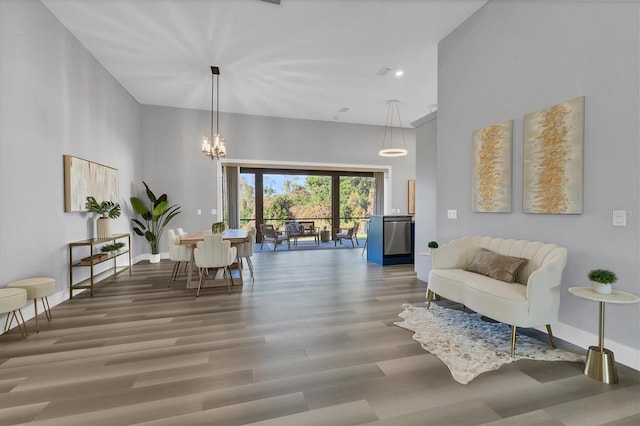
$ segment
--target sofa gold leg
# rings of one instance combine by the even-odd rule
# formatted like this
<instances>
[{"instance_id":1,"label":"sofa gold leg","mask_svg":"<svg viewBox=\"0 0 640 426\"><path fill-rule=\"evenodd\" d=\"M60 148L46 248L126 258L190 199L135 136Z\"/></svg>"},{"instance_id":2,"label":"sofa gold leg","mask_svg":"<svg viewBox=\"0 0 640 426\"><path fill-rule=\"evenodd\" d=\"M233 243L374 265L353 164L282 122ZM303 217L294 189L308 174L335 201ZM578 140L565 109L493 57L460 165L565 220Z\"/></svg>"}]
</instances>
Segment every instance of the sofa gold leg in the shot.
<instances>
[{"instance_id":1,"label":"sofa gold leg","mask_svg":"<svg viewBox=\"0 0 640 426\"><path fill-rule=\"evenodd\" d=\"M554 349L557 348L555 340L552 332L551 325L549 324L546 325L547 330L551 345Z\"/></svg>"},{"instance_id":2,"label":"sofa gold leg","mask_svg":"<svg viewBox=\"0 0 640 426\"><path fill-rule=\"evenodd\" d=\"M511 356L512 358L515 357L515 351L516 339L516 335L517 327L514 325L512 325L511 338Z\"/></svg>"},{"instance_id":3,"label":"sofa gold leg","mask_svg":"<svg viewBox=\"0 0 640 426\"><path fill-rule=\"evenodd\" d=\"M434 293L429 288L427 291L427 303L426 308L429 309L430 307L430 305L433 299Z\"/></svg>"}]
</instances>

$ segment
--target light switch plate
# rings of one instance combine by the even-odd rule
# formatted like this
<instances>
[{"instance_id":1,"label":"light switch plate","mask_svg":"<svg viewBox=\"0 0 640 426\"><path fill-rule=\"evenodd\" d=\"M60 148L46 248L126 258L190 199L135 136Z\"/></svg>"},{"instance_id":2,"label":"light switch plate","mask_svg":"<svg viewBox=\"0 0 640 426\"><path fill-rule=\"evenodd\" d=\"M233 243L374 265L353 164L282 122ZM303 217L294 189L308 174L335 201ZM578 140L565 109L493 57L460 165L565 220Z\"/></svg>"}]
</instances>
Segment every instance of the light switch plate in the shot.
<instances>
[{"instance_id":1,"label":"light switch plate","mask_svg":"<svg viewBox=\"0 0 640 426\"><path fill-rule=\"evenodd\" d=\"M202 214L202 210L201 209L197 209L197 215L201 215Z\"/></svg>"},{"instance_id":2,"label":"light switch plate","mask_svg":"<svg viewBox=\"0 0 640 426\"><path fill-rule=\"evenodd\" d=\"M626 210L613 210L612 213L612 224L613 226L624 227L626 226Z\"/></svg>"},{"instance_id":3,"label":"light switch plate","mask_svg":"<svg viewBox=\"0 0 640 426\"><path fill-rule=\"evenodd\" d=\"M457 210L448 210L447 213L447 218L450 219L457 219Z\"/></svg>"}]
</instances>

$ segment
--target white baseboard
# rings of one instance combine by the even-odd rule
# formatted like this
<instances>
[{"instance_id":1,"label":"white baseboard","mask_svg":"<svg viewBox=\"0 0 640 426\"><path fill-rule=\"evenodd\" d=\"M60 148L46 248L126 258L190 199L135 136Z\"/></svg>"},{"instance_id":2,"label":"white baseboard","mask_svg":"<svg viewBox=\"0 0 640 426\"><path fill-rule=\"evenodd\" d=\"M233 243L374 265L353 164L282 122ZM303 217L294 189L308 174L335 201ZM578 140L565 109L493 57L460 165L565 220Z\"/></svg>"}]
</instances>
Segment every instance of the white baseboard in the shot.
<instances>
[{"instance_id":1,"label":"white baseboard","mask_svg":"<svg viewBox=\"0 0 640 426\"><path fill-rule=\"evenodd\" d=\"M583 348L587 350L589 346L597 346L599 339L597 334L590 333L566 324L558 322L551 325L554 336L572 344ZM604 343L605 348L610 349L614 354L615 362L622 364L635 370L640 371L640 350L632 348L622 344L609 340L605 336ZM546 334L546 327L536 328Z\"/></svg>"}]
</instances>

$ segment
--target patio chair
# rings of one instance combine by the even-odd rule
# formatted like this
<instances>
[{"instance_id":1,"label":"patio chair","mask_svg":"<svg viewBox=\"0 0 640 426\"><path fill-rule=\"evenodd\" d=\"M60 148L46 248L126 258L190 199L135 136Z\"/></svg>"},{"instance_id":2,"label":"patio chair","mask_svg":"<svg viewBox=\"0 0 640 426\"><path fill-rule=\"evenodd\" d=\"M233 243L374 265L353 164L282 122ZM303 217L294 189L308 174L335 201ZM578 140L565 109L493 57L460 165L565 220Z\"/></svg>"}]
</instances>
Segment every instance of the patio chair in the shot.
<instances>
[{"instance_id":1,"label":"patio chair","mask_svg":"<svg viewBox=\"0 0 640 426\"><path fill-rule=\"evenodd\" d=\"M289 238L293 240L295 247L298 243L298 237L303 236L304 230L303 226L297 222L290 222L285 224L285 231Z\"/></svg>"},{"instance_id":2,"label":"patio chair","mask_svg":"<svg viewBox=\"0 0 640 426\"><path fill-rule=\"evenodd\" d=\"M303 228L303 235L301 236L310 236L314 238L314 242L319 246L320 242L320 234L317 229L316 230L315 223L312 221L301 221L300 224Z\"/></svg>"},{"instance_id":3,"label":"patio chair","mask_svg":"<svg viewBox=\"0 0 640 426\"><path fill-rule=\"evenodd\" d=\"M337 245L338 240L342 245L342 240L347 239L351 241L353 248L357 244L359 247L359 243L357 239L357 233L359 225L359 222L355 222L354 226L349 228L341 228L336 231L334 242L334 246L338 246ZM355 244L354 242L355 239Z\"/></svg>"},{"instance_id":4,"label":"patio chair","mask_svg":"<svg viewBox=\"0 0 640 426\"><path fill-rule=\"evenodd\" d=\"M261 224L260 226L262 237L260 250L261 248L261 251L265 242L272 243L274 247L275 252L278 246L278 245L286 241L290 251L290 237L287 233L281 234L280 232L276 231L273 225L265 224Z\"/></svg>"}]
</instances>

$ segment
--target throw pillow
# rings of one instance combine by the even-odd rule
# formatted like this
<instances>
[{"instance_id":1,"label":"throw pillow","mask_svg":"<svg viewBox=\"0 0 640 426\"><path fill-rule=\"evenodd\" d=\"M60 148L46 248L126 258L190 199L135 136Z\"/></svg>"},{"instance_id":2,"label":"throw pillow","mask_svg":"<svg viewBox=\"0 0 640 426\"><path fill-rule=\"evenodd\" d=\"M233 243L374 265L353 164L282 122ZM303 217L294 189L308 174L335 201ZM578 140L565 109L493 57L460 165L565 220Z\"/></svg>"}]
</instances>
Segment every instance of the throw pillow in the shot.
<instances>
[{"instance_id":1,"label":"throw pillow","mask_svg":"<svg viewBox=\"0 0 640 426\"><path fill-rule=\"evenodd\" d=\"M502 255L480 247L470 265L464 270L481 274L504 282L513 283L519 270L527 261L527 259Z\"/></svg>"},{"instance_id":2,"label":"throw pillow","mask_svg":"<svg viewBox=\"0 0 640 426\"><path fill-rule=\"evenodd\" d=\"M287 233L292 234L297 234L298 232L298 227L297 223L289 223L285 225L285 229Z\"/></svg>"}]
</instances>

